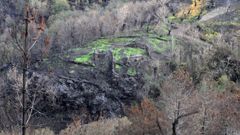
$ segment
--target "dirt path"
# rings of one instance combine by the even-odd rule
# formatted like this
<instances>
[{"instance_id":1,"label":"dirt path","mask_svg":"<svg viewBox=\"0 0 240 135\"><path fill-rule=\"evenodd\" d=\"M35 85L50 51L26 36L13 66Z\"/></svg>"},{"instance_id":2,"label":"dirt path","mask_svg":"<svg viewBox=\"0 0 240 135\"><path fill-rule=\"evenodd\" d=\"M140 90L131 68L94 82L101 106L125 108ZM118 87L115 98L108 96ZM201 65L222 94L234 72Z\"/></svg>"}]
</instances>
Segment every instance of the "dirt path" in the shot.
<instances>
[{"instance_id":1,"label":"dirt path","mask_svg":"<svg viewBox=\"0 0 240 135\"><path fill-rule=\"evenodd\" d=\"M202 17L199 21L200 22L208 21L209 20L217 17L221 15L225 14L229 12L232 12L238 9L240 5L239 3L237 3L234 5L226 6L217 8L211 11Z\"/></svg>"},{"instance_id":2,"label":"dirt path","mask_svg":"<svg viewBox=\"0 0 240 135\"><path fill-rule=\"evenodd\" d=\"M228 8L229 9L228 7L220 7L216 9L215 9L212 11L208 13L201 18L199 22L207 21L221 15L225 14L225 13L229 12Z\"/></svg>"}]
</instances>

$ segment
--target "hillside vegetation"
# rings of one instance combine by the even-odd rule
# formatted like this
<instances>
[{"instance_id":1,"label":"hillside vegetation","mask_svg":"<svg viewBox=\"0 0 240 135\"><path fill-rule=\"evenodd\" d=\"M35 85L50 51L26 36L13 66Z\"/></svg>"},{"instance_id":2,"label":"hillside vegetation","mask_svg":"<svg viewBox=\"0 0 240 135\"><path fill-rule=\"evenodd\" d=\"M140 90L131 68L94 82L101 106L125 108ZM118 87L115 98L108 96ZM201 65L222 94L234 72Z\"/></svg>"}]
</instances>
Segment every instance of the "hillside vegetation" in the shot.
<instances>
[{"instance_id":1,"label":"hillside vegetation","mask_svg":"<svg viewBox=\"0 0 240 135\"><path fill-rule=\"evenodd\" d=\"M0 131L0 135L20 135L26 127L26 135L240 135L240 129L240 33L240 2L235 0L99 0L0 0L0 7Z\"/></svg>"}]
</instances>

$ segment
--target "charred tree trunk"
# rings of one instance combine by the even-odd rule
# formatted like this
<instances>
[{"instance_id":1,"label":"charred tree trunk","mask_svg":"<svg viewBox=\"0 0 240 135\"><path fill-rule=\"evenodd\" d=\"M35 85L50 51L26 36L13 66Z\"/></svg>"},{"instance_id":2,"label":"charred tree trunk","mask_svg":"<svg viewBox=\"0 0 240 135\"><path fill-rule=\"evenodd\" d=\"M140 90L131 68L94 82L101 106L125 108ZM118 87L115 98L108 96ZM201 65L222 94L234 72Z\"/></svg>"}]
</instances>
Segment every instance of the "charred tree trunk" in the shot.
<instances>
[{"instance_id":1,"label":"charred tree trunk","mask_svg":"<svg viewBox=\"0 0 240 135\"><path fill-rule=\"evenodd\" d=\"M180 106L180 102L178 102L177 107L177 111L176 118L174 120L172 124L172 135L177 135L177 127L179 123L179 120L185 117L187 117L195 114L199 112L198 111L194 111L184 114L180 115L180 111L181 107Z\"/></svg>"},{"instance_id":2,"label":"charred tree trunk","mask_svg":"<svg viewBox=\"0 0 240 135\"><path fill-rule=\"evenodd\" d=\"M22 86L22 135L25 135L26 129L25 117L26 113L26 108L25 110L26 106L26 73L28 66L28 45L27 47L28 43L27 44L28 40L28 25L29 21L28 23L29 13L28 4L28 0L26 0L26 4L25 11L26 9L25 13L26 14L25 23L25 35L23 51L23 63L22 68L23 66L22 73L22 83L23 81Z\"/></svg>"},{"instance_id":3,"label":"charred tree trunk","mask_svg":"<svg viewBox=\"0 0 240 135\"><path fill-rule=\"evenodd\" d=\"M172 124L172 135L177 135L176 131L178 123L179 123L179 121L180 115L179 117L180 113L180 102L177 101L177 112L176 117Z\"/></svg>"},{"instance_id":4,"label":"charred tree trunk","mask_svg":"<svg viewBox=\"0 0 240 135\"><path fill-rule=\"evenodd\" d=\"M201 134L204 135L205 135L206 129L205 130L206 124L206 114L207 116L206 112L206 108L204 108L204 113L202 126L201 130L202 130Z\"/></svg>"},{"instance_id":5,"label":"charred tree trunk","mask_svg":"<svg viewBox=\"0 0 240 135\"><path fill-rule=\"evenodd\" d=\"M172 135L177 135L176 130L179 120L180 119L176 119L172 124Z\"/></svg>"}]
</instances>

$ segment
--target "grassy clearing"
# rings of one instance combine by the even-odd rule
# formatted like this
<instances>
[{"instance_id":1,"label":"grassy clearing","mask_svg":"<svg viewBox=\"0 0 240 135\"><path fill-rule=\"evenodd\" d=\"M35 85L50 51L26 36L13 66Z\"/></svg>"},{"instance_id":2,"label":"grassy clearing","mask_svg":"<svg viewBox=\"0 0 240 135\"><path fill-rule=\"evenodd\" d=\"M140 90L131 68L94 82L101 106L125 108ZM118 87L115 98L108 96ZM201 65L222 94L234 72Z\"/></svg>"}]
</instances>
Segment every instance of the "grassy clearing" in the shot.
<instances>
[{"instance_id":1,"label":"grassy clearing","mask_svg":"<svg viewBox=\"0 0 240 135\"><path fill-rule=\"evenodd\" d=\"M101 39L94 41L89 44L87 44L87 48L92 49L94 51L104 52L108 50L107 49L111 46L111 41L110 43L109 39Z\"/></svg>"},{"instance_id":2,"label":"grassy clearing","mask_svg":"<svg viewBox=\"0 0 240 135\"><path fill-rule=\"evenodd\" d=\"M145 54L145 50L139 48L123 47L121 48L114 48L113 51L113 56L115 61L119 62L123 57L127 57L128 58L134 56L140 55L144 55ZM82 63L89 64L91 63L91 60L93 52L91 52L85 55L80 56L74 59L74 62L78 63Z\"/></svg>"},{"instance_id":3,"label":"grassy clearing","mask_svg":"<svg viewBox=\"0 0 240 135\"><path fill-rule=\"evenodd\" d=\"M117 43L123 43L132 42L136 39L132 38L116 38L108 39L102 38L104 39L99 39L90 43L86 45L87 46L83 48L79 48L71 49L76 52L78 51L85 50L90 50L90 52L88 54L80 56L74 59L74 62L88 64L92 63L91 62L92 54L95 52L105 52L112 48L112 44ZM122 54L121 56L120 51L125 50L122 48L115 48L113 52L114 54L114 58L119 61L122 57ZM136 51L136 53L140 52L136 49L135 50L127 49L123 54L129 55L127 54L131 54L135 53L132 51Z\"/></svg>"},{"instance_id":4,"label":"grassy clearing","mask_svg":"<svg viewBox=\"0 0 240 135\"><path fill-rule=\"evenodd\" d=\"M117 46L113 46L117 43L122 44L131 43L137 40L137 38L135 37L128 38L126 37L120 37L118 38L112 38L106 39L108 38L102 38L92 42L88 43L85 47L72 49L72 51L76 52L80 51L84 52L89 52L88 54L82 55L78 57L74 58L74 62L79 63L89 64L93 62L91 60L94 52L106 52L111 49L113 53L114 60L119 63L121 59L125 57L128 58L135 56L142 56L146 54L146 52L144 49L131 47ZM166 42L170 40L170 37L168 36L160 36L148 33L146 42L148 42L153 49L158 53L162 53L168 49L171 47L169 46L168 46ZM140 35L139 39L141 37Z\"/></svg>"},{"instance_id":5,"label":"grassy clearing","mask_svg":"<svg viewBox=\"0 0 240 135\"><path fill-rule=\"evenodd\" d=\"M87 48L100 52L104 52L108 50L110 47L111 49L112 44L119 43L127 43L135 41L135 38L127 38L121 37L119 38L108 38L110 39L105 38L99 39L88 44L87 43Z\"/></svg>"},{"instance_id":6,"label":"grassy clearing","mask_svg":"<svg viewBox=\"0 0 240 135\"><path fill-rule=\"evenodd\" d=\"M145 54L145 50L138 48L132 48L128 47L124 49L124 55L127 57L135 56L140 55L144 55Z\"/></svg>"},{"instance_id":7,"label":"grassy clearing","mask_svg":"<svg viewBox=\"0 0 240 135\"><path fill-rule=\"evenodd\" d=\"M119 62L123 57L127 57L128 58L133 56L137 56L141 55L140 56L145 54L146 53L145 50L139 48L123 47L121 48L114 48L113 50L113 54L115 61Z\"/></svg>"},{"instance_id":8,"label":"grassy clearing","mask_svg":"<svg viewBox=\"0 0 240 135\"><path fill-rule=\"evenodd\" d=\"M92 59L94 51L95 52L107 52L108 50L112 50L114 61L115 59L116 64L115 65L115 71L117 72L121 72L122 66L116 63L118 63L120 63L123 58L127 58L128 59L135 56L145 56L146 54L146 50L141 48L133 47L119 46L115 46L115 44L122 44L131 43L137 40L143 36L139 36L139 38L137 37L125 38L126 37L116 38L112 38L106 39L108 38L102 38L87 44L85 47L72 49L75 53L84 54L79 56L74 58L74 62L84 64L93 64ZM144 42L149 44L153 49L156 53L162 53L171 48L168 44L168 42L172 39L168 36L161 36L151 33L145 33L147 34L143 37L147 37ZM134 76L138 73L135 67L128 67L127 74L130 76ZM85 53L88 52L87 54Z\"/></svg>"}]
</instances>

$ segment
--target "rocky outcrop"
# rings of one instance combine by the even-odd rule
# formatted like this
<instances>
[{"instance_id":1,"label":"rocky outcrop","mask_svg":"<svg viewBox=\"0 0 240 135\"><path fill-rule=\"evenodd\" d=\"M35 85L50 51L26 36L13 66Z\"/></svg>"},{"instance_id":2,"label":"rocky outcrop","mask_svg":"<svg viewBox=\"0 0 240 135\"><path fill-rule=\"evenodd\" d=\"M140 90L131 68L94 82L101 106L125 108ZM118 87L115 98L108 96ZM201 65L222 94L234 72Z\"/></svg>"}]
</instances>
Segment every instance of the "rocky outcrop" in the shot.
<instances>
[{"instance_id":1,"label":"rocky outcrop","mask_svg":"<svg viewBox=\"0 0 240 135\"><path fill-rule=\"evenodd\" d=\"M34 107L33 114L35 114L32 118L32 124L46 124L47 120L47 126L52 127L56 131L58 131L72 121L72 116L79 115L79 117L85 115L82 119L87 123L91 121L97 120L101 117L106 118L110 118L119 117L125 115L124 111L125 107L139 100L138 92L144 84L141 75L131 76L125 76L113 74L111 64L112 60L111 55L105 53L105 56L96 63L95 68L85 70L81 67L78 68L83 71L72 78L69 74L57 74L48 75L44 73L37 73L36 71L28 70L28 96L27 100L30 107L34 101ZM2 95L16 98L21 87L15 87L19 80L15 77L11 79L8 79ZM14 100L8 103L13 105L18 104L18 99L14 98ZM16 73L20 78L21 74ZM17 122L17 117L12 118L16 119ZM48 121L51 119L55 121ZM12 72L10 68L10 72Z\"/></svg>"}]
</instances>

